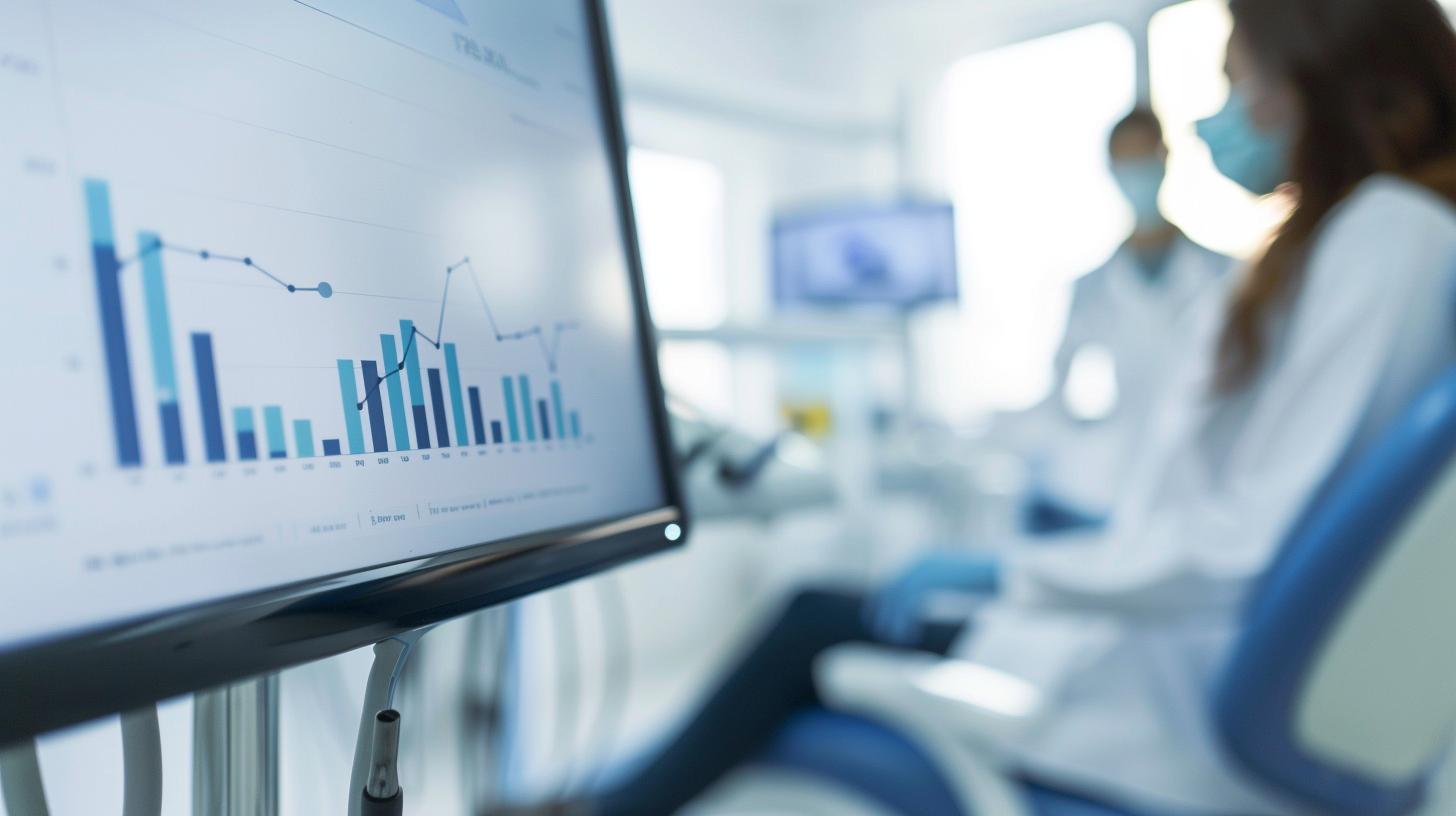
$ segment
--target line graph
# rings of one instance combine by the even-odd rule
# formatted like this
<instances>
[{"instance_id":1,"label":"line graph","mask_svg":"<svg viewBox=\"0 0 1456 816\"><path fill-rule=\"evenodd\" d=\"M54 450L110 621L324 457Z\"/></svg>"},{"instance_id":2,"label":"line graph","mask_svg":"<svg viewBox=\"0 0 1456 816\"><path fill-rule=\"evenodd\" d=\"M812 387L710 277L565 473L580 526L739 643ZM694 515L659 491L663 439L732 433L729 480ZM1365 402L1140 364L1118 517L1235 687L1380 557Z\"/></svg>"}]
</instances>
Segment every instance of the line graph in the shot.
<instances>
[{"instance_id":1,"label":"line graph","mask_svg":"<svg viewBox=\"0 0 1456 816\"><path fill-rule=\"evenodd\" d=\"M397 451L507 444L502 420L487 417L481 386L463 380L460 347L445 334L456 276L468 275L490 336L496 344L535 344L549 378L549 399L532 400L531 377L524 372L502 378L502 407L511 429L509 444L583 439L580 413L565 406L558 374L564 336L581 327L573 319L508 328L501 323L470 256L446 266L432 334L407 317L399 319L399 334L380 334L380 359L339 358L335 360L344 434L321 441L325 456L363 453ZM123 297L124 272L140 267L165 464L178 466L188 462L164 256L175 256L236 268L260 277L287 294L313 294L339 309L336 289L328 280L306 285L247 254L221 252L163 239L158 232L139 231L135 254L118 256L109 184L89 178L84 185L119 465L136 468L144 464ZM190 335L195 387L207 463L228 461L226 419L231 417L238 461L259 460L259 433L254 423L255 407L265 419L268 459L283 459L289 456L283 405L235 405L225 412L216 339L206 330ZM319 423L313 418L293 418L295 456L311 458L316 450L313 429ZM443 366L421 362L421 345L443 355ZM349 292L364 297L392 297L381 293ZM526 417L524 439L517 417Z\"/></svg>"},{"instance_id":2,"label":"line graph","mask_svg":"<svg viewBox=\"0 0 1456 816\"><path fill-rule=\"evenodd\" d=\"M562 335L580 328L577 321L558 321L550 326L536 325L523 329L506 332L501 329L470 256L460 261L445 268L445 288L440 300L439 316L434 336L427 335L415 324L408 340L405 355L418 338L438 349L442 347L444 325L452 280L457 271L464 269L468 271L486 318L497 342L537 340L549 370L554 373L559 365ZM331 299L336 292L329 282L323 281L311 286L294 284L271 272L251 256L223 254L206 249L193 248L166 241L154 234L149 234L149 240L136 254L117 260L117 271L122 272L158 253L173 253L198 259L238 265L258 273L289 293L315 293L324 299ZM372 388L404 369L402 363L381 378ZM367 292L351 292L350 294L369 297L386 295Z\"/></svg>"},{"instance_id":3,"label":"line graph","mask_svg":"<svg viewBox=\"0 0 1456 816\"><path fill-rule=\"evenodd\" d=\"M551 326L549 340L547 336L547 327L535 325L523 330L503 333L490 306L471 259L467 257L445 269L445 288L442 294L436 330L433 337L424 333L413 322L402 354L407 359L417 340L423 340L439 351L444 341L444 325L451 284L455 273L462 269L468 270L486 317L497 342L509 342L536 339L539 344L549 370L553 375L558 369L562 336L579 328L579 323L572 321L558 322ZM392 378L405 371L406 364L401 362L392 367L387 367L384 375L375 377L358 404L359 411L364 409L369 399Z\"/></svg>"},{"instance_id":4,"label":"line graph","mask_svg":"<svg viewBox=\"0 0 1456 816\"><path fill-rule=\"evenodd\" d=\"M190 256L205 261L216 261L240 265L253 270L282 287L289 293L316 293L326 300L334 295L333 287L327 282L320 282L313 286L302 286L289 283L266 269L250 256L237 256L215 253L206 249L194 249L166 242L160 236L150 235L150 241L135 255L118 261L118 272L159 253L170 252Z\"/></svg>"}]
</instances>

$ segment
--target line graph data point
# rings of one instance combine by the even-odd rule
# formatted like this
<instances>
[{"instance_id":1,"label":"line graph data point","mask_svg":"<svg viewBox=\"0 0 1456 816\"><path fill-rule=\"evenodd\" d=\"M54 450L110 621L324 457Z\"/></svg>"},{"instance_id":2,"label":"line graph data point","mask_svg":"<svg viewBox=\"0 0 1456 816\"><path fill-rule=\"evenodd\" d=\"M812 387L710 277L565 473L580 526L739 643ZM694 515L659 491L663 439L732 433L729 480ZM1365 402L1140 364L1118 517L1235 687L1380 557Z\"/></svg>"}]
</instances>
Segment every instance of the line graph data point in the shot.
<instances>
[{"instance_id":1,"label":"line graph data point","mask_svg":"<svg viewBox=\"0 0 1456 816\"><path fill-rule=\"evenodd\" d=\"M204 249L198 253L198 257L203 260L209 260L211 255L210 251Z\"/></svg>"},{"instance_id":2,"label":"line graph data point","mask_svg":"<svg viewBox=\"0 0 1456 816\"><path fill-rule=\"evenodd\" d=\"M243 264L250 267L254 265L251 257L244 257L242 260Z\"/></svg>"},{"instance_id":3,"label":"line graph data point","mask_svg":"<svg viewBox=\"0 0 1456 816\"><path fill-rule=\"evenodd\" d=\"M286 287L288 292L293 293L297 291L297 286L290 284Z\"/></svg>"},{"instance_id":4,"label":"line graph data point","mask_svg":"<svg viewBox=\"0 0 1456 816\"><path fill-rule=\"evenodd\" d=\"M320 282L317 286L317 290L321 298L328 299L332 297L334 293L333 287L327 282Z\"/></svg>"}]
</instances>

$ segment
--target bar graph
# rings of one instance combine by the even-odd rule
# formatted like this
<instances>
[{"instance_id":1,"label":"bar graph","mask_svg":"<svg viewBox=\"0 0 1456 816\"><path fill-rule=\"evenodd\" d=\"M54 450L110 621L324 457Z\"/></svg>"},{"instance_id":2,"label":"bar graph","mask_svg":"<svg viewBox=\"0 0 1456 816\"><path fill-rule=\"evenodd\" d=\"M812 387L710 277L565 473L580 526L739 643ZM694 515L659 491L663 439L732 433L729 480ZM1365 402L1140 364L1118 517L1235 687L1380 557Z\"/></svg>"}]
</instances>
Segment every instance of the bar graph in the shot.
<instances>
[{"instance_id":1,"label":"bar graph","mask_svg":"<svg viewBox=\"0 0 1456 816\"><path fill-rule=\"evenodd\" d=\"M282 408L278 406L265 406L264 411L264 423L268 454L270 459L282 459L287 458L287 447L284 417Z\"/></svg>"},{"instance_id":2,"label":"bar graph","mask_svg":"<svg viewBox=\"0 0 1456 816\"><path fill-rule=\"evenodd\" d=\"M85 184L85 192L97 296L118 461L121 467L139 467L142 460L121 287L121 267L116 250L109 190L103 182L89 179Z\"/></svg>"},{"instance_id":3,"label":"bar graph","mask_svg":"<svg viewBox=\"0 0 1456 816\"><path fill-rule=\"evenodd\" d=\"M223 423L214 350L211 335L206 333L196 333L191 335L199 394L199 401L203 424L208 463L218 463L226 460Z\"/></svg>"},{"instance_id":4,"label":"bar graph","mask_svg":"<svg viewBox=\"0 0 1456 816\"><path fill-rule=\"evenodd\" d=\"M295 420L293 424L297 456L302 459L314 458L315 453L314 439L311 420Z\"/></svg>"},{"instance_id":5,"label":"bar graph","mask_svg":"<svg viewBox=\"0 0 1456 816\"><path fill-rule=\"evenodd\" d=\"M487 444L481 395L478 387L472 386L469 389L469 395L471 408L472 426L474 430L475 445L483 445Z\"/></svg>"},{"instance_id":6,"label":"bar graph","mask_svg":"<svg viewBox=\"0 0 1456 816\"><path fill-rule=\"evenodd\" d=\"M404 338L405 358L405 367L408 379L411 403L411 412L415 428L417 448L422 450L431 448L431 439L428 424L428 416L425 406L425 394L419 365L417 345L413 341L415 331L413 321L403 320L400 323L400 337Z\"/></svg>"},{"instance_id":7,"label":"bar graph","mask_svg":"<svg viewBox=\"0 0 1456 816\"><path fill-rule=\"evenodd\" d=\"M178 395L175 359L172 343L172 332L161 257L152 253L144 258L142 264L142 276L155 386L167 464L172 465L185 463L185 450ZM153 233L140 233L137 242L144 247L160 240Z\"/></svg>"},{"instance_id":8,"label":"bar graph","mask_svg":"<svg viewBox=\"0 0 1456 816\"><path fill-rule=\"evenodd\" d=\"M243 461L254 461L258 459L258 444L253 409L246 407L239 407L234 409L233 418L236 434L236 440L239 459Z\"/></svg>"},{"instance_id":9,"label":"bar graph","mask_svg":"<svg viewBox=\"0 0 1456 816\"><path fill-rule=\"evenodd\" d=\"M510 430L510 441L518 444L521 440L520 428L517 413L517 404L515 394L515 380L510 377L503 377L502 382L502 395Z\"/></svg>"},{"instance_id":10,"label":"bar graph","mask_svg":"<svg viewBox=\"0 0 1456 816\"><path fill-rule=\"evenodd\" d=\"M443 338L445 310L452 274L473 269L469 258L448 268L438 324L430 337L410 317L396 320L397 333L381 332L355 346L363 354L334 358L332 368L338 403L337 415L307 417L267 398L234 393L225 379L228 344L211 330L186 330L179 344L175 325L192 326L196 322L176 312L169 291L168 256L228 263L264 277L288 294L311 293L341 308L330 283L300 287L267 269L250 256L221 254L168 243L157 230L137 230L133 254L119 252L108 183L88 178L84 187L106 382L118 467L136 468L155 463L173 468L191 463L249 462L476 448L535 450L538 444L586 440L580 410L569 404L557 371L562 337L576 327L571 322L503 332L475 280L495 343L529 343L539 348L547 376L521 371L499 376L499 397L466 374L470 349ZM127 302L141 304L152 392L145 396L136 389L135 360L129 341ZM183 394L178 371L190 362L192 393ZM154 411L157 434L141 433L141 422ZM202 444L200 450L188 450L188 428ZM316 429L334 431L328 438L316 438ZM155 405L139 411L139 399ZM158 451L144 450L154 437Z\"/></svg>"},{"instance_id":11,"label":"bar graph","mask_svg":"<svg viewBox=\"0 0 1456 816\"><path fill-rule=\"evenodd\" d=\"M402 385L397 375L388 379L387 386L396 450L404 451L411 448L409 429L410 416L406 413ZM383 363L386 371L398 371L400 364L398 347L393 336L385 334L380 336Z\"/></svg>"},{"instance_id":12,"label":"bar graph","mask_svg":"<svg viewBox=\"0 0 1456 816\"><path fill-rule=\"evenodd\" d=\"M387 429L384 420L384 411L383 400L378 390L374 389L369 392L365 402L367 406L373 451L377 453L388 452L390 449L388 441ZM361 369L364 382L369 383L378 381L380 376L378 365L372 360L361 363Z\"/></svg>"}]
</instances>

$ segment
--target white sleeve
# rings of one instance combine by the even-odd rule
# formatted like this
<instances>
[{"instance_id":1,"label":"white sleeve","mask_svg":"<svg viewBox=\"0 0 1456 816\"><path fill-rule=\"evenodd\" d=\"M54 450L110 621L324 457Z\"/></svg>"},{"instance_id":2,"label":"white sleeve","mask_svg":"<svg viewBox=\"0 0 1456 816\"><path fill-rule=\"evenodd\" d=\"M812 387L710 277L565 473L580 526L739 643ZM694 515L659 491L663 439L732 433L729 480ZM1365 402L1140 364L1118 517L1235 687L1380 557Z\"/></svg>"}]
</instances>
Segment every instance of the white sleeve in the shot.
<instances>
[{"instance_id":1,"label":"white sleeve","mask_svg":"<svg viewBox=\"0 0 1456 816\"><path fill-rule=\"evenodd\" d=\"M1096 308L1092 281L1100 272L1095 272L1079 281L1074 288L1065 329L1054 359L1054 375L1052 397L1060 404L1059 395L1063 392L1077 351L1094 337L1091 314Z\"/></svg>"},{"instance_id":2,"label":"white sleeve","mask_svg":"<svg viewBox=\"0 0 1456 816\"><path fill-rule=\"evenodd\" d=\"M1311 259L1285 347L1255 388L1254 403L1230 450L1226 476L1217 486L1168 491L1136 517L1117 524L1095 545L1019 555L1006 564L1007 596L1038 604L1153 612L1221 606L1237 601L1273 559L1283 536L1343 453L1372 398L1406 302L1398 271L1404 261L1420 263L1401 249L1416 243L1378 206L1351 207L1333 220ZM1196 433L1178 443L1191 449L1171 452L1168 461L1198 461Z\"/></svg>"}]
</instances>

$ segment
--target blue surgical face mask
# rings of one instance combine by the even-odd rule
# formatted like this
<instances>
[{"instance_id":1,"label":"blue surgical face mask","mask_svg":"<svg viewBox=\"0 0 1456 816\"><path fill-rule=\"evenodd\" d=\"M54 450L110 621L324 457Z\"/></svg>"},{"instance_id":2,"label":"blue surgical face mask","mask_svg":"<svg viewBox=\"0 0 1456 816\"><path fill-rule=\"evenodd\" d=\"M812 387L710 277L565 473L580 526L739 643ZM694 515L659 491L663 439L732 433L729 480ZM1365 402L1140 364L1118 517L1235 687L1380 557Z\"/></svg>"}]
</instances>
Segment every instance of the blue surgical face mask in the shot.
<instances>
[{"instance_id":1,"label":"blue surgical face mask","mask_svg":"<svg viewBox=\"0 0 1456 816\"><path fill-rule=\"evenodd\" d=\"M1156 228L1166 223L1159 206L1159 195L1166 176L1166 165L1161 159L1149 158L1137 160L1113 161L1112 174L1119 188L1133 210L1137 230Z\"/></svg>"},{"instance_id":2,"label":"blue surgical face mask","mask_svg":"<svg viewBox=\"0 0 1456 816\"><path fill-rule=\"evenodd\" d=\"M1215 165L1220 173L1256 195L1268 195L1289 178L1290 137L1287 131L1265 132L1254 125L1250 112L1250 100L1240 88L1234 87L1224 108L1213 116L1197 123L1197 133L1208 145Z\"/></svg>"}]
</instances>

